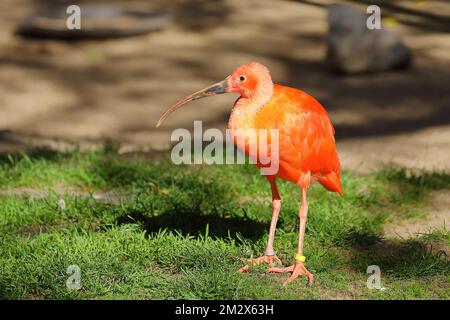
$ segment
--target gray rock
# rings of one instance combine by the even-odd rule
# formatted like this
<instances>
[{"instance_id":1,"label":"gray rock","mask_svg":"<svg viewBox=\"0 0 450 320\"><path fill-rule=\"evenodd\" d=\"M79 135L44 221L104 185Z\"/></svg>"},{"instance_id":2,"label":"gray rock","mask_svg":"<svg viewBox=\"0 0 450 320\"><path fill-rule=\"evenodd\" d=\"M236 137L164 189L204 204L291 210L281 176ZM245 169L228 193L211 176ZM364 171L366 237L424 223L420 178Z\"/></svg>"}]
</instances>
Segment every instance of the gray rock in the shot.
<instances>
[{"instance_id":1,"label":"gray rock","mask_svg":"<svg viewBox=\"0 0 450 320\"><path fill-rule=\"evenodd\" d=\"M411 60L411 55L410 51L403 43L400 38L394 31L384 28L371 30L367 27L366 22L369 15L363 12L358 11L349 6L337 4L328 5L329 12L328 21L329 27L327 60L326 58L327 65L331 70L346 73L357 73L382 71L407 66Z\"/></svg>"},{"instance_id":2,"label":"gray rock","mask_svg":"<svg viewBox=\"0 0 450 320\"><path fill-rule=\"evenodd\" d=\"M80 4L81 16L81 29L77 29L69 30L66 23L68 18L67 8L69 4L63 5L48 5L38 12L26 17L18 27L17 33L25 37L37 38L68 39L97 39L123 37L144 34L162 29L172 21L172 16L169 12L142 10L137 10L125 4L121 5L103 3L105 4Z\"/></svg>"}]
</instances>

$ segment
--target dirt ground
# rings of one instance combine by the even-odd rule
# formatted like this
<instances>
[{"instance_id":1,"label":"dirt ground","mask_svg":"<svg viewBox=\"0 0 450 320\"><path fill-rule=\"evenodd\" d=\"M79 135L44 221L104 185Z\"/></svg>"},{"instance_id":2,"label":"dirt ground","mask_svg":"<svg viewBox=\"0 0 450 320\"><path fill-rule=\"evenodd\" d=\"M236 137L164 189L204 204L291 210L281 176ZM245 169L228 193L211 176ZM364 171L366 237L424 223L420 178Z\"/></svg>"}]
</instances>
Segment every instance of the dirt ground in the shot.
<instances>
[{"instance_id":1,"label":"dirt ground","mask_svg":"<svg viewBox=\"0 0 450 320\"><path fill-rule=\"evenodd\" d=\"M0 116L0 153L40 146L62 149L78 145L85 149L97 146L109 137L122 143L122 151L158 149L168 149L172 129L181 127L193 128L193 120L204 120L204 128L213 127L224 129L230 109L237 96L225 95L199 101L174 115L162 128L156 129L155 124L164 109L181 96L224 78L238 65L251 61L258 61L268 66L275 82L299 88L313 95L326 107L335 126L339 152L344 168L367 172L387 162L397 163L405 167L450 170L450 1L371 1L381 3L382 15L391 27L399 32L413 53L413 66L407 70L349 77L330 74L324 67L327 27L325 5L333 2L352 3L362 8L361 1L278 1L274 0L154 1L151 6L167 9L174 14L174 21L164 30L146 35L113 40L70 42L24 39L14 34L17 24L36 7L39 1L25 0L1 0L0 5Z\"/></svg>"},{"instance_id":2,"label":"dirt ground","mask_svg":"<svg viewBox=\"0 0 450 320\"><path fill-rule=\"evenodd\" d=\"M314 95L329 111L336 128L338 145L344 168L372 169L389 160L410 167L448 169L450 165L450 32L444 25L432 28L430 15L443 16L444 12L450 13L450 4L442 1L399 1L399 6L411 11L386 9L386 17L394 17L398 23L393 25L413 51L414 63L410 70L352 77L341 77L328 73L322 64L325 53L326 9L322 6L332 1L235 1L177 1L159 5L175 13L174 23L160 32L125 39L69 43L54 41L25 40L14 34L15 27L36 6L34 1L3 0L0 5L1 30L0 35L0 150L23 148L31 144L63 147L67 141L89 147L109 138L123 142L125 150L167 147L172 129L179 127L192 128L194 119L203 119L207 127L224 128L235 96L227 95L197 102L173 116L162 129L155 129L155 122L164 109L181 96L228 75L238 65L252 60L262 62L269 67L276 82L300 88Z\"/></svg>"},{"instance_id":3,"label":"dirt ground","mask_svg":"<svg viewBox=\"0 0 450 320\"><path fill-rule=\"evenodd\" d=\"M406 238L412 237L423 234L426 234L437 229L450 231L450 191L445 191L433 192L429 198L429 202L425 211L426 215L417 218L393 221L384 225L383 230L385 236L391 238L395 237Z\"/></svg>"}]
</instances>

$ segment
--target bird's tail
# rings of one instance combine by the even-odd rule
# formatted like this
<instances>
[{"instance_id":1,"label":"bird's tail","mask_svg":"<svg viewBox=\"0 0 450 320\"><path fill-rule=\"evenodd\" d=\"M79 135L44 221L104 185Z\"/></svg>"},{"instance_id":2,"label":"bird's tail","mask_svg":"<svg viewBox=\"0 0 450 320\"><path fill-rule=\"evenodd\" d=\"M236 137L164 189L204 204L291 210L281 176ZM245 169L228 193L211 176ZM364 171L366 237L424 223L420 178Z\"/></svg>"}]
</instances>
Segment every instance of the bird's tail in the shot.
<instances>
[{"instance_id":1,"label":"bird's tail","mask_svg":"<svg viewBox=\"0 0 450 320\"><path fill-rule=\"evenodd\" d=\"M318 182L329 191L338 192L342 197L343 195L342 186L340 180L340 174L337 173L333 171L330 172L324 175L322 175L318 178Z\"/></svg>"}]
</instances>

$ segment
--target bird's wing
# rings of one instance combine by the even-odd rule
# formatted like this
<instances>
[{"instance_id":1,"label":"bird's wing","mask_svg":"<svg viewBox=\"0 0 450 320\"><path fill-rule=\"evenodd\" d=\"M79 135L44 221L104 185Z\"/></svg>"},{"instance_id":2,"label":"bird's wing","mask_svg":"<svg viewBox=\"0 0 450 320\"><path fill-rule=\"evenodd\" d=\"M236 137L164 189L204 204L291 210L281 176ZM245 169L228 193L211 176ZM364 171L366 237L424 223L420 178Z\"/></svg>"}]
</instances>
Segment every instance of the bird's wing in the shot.
<instances>
[{"instance_id":1,"label":"bird's wing","mask_svg":"<svg viewBox=\"0 0 450 320\"><path fill-rule=\"evenodd\" d=\"M334 134L334 129L325 109L321 106L319 102L305 92L287 87L276 85L273 97L268 108L272 110L266 114L272 113L273 117L268 125L273 128L279 128L279 154L280 164L285 165L304 172L310 171L312 174L325 175L333 171L339 178L340 172L340 165L335 143Z\"/></svg>"}]
</instances>

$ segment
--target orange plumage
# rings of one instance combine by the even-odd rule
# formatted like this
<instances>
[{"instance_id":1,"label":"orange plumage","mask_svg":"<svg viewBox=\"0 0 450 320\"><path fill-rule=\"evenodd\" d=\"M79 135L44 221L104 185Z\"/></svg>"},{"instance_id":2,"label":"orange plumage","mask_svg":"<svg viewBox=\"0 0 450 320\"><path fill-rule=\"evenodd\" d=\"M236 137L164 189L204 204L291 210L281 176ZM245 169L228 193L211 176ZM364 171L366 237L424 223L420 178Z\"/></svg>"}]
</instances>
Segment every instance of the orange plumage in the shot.
<instances>
[{"instance_id":1,"label":"orange plumage","mask_svg":"<svg viewBox=\"0 0 450 320\"><path fill-rule=\"evenodd\" d=\"M281 178L295 183L300 182L301 187L308 187L300 180L307 172L311 172L311 177L316 180L329 190L337 192L342 195L342 189L340 181L340 164L336 148L334 136L334 129L325 109L321 106L319 102L303 91L275 84L272 98L262 109L255 119L258 128L265 127L279 128L280 137L280 171L277 176Z\"/></svg>"},{"instance_id":2,"label":"orange plumage","mask_svg":"<svg viewBox=\"0 0 450 320\"><path fill-rule=\"evenodd\" d=\"M303 188L307 188L310 182L317 181L328 190L336 192L342 195L342 189L340 181L340 164L334 137L334 128L326 111L315 98L300 90L280 85L274 84L270 98L267 102L255 107L253 105L253 98L242 96L236 103L230 118L229 127L233 131L252 128L257 129L279 129L279 155L280 167L276 177L296 183ZM248 85L253 91L257 90L253 73L251 67L239 67L235 74L245 74L247 81L252 82ZM248 154L249 145L247 145L241 149ZM305 178L309 171L311 177L311 181Z\"/></svg>"}]
</instances>

